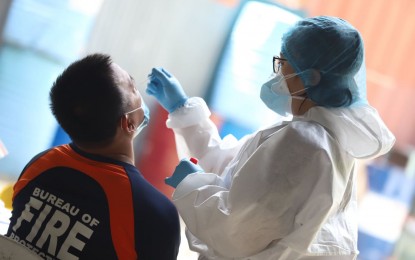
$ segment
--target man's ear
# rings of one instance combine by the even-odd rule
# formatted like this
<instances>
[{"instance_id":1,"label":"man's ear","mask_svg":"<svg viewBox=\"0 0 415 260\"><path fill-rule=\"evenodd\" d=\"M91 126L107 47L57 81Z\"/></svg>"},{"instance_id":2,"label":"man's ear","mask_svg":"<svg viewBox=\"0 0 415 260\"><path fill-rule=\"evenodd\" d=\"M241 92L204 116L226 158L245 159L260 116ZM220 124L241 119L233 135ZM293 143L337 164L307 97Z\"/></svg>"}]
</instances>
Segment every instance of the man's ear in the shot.
<instances>
[{"instance_id":1,"label":"man's ear","mask_svg":"<svg viewBox=\"0 0 415 260\"><path fill-rule=\"evenodd\" d=\"M121 124L121 129L126 131L129 132L133 132L135 131L135 127L134 124L130 123L130 121L128 115L123 115L120 120Z\"/></svg>"},{"instance_id":2,"label":"man's ear","mask_svg":"<svg viewBox=\"0 0 415 260\"><path fill-rule=\"evenodd\" d=\"M120 125L122 130L128 130L126 131L130 130L128 128L129 126L128 121L128 117L127 115L123 115L122 117L121 115L120 121Z\"/></svg>"}]
</instances>

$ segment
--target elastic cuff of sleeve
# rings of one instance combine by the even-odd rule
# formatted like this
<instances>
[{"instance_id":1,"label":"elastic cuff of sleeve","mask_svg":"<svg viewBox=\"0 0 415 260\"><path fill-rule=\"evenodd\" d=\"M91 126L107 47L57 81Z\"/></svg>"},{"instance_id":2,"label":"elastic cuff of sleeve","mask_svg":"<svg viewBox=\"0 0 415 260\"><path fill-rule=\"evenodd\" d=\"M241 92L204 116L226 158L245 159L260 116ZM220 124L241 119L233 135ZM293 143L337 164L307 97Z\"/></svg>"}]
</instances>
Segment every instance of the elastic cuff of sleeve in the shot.
<instances>
[{"instance_id":1,"label":"elastic cuff of sleeve","mask_svg":"<svg viewBox=\"0 0 415 260\"><path fill-rule=\"evenodd\" d=\"M166 124L167 128L184 128L193 125L197 124L205 119L210 117L211 113L205 102L202 98L198 97L193 97L187 99L183 106L179 107L173 112L169 114Z\"/></svg>"},{"instance_id":2,"label":"elastic cuff of sleeve","mask_svg":"<svg viewBox=\"0 0 415 260\"><path fill-rule=\"evenodd\" d=\"M188 99L188 97L186 97L184 98L179 101L169 110L167 111L170 113L172 113L178 109L184 106Z\"/></svg>"}]
</instances>

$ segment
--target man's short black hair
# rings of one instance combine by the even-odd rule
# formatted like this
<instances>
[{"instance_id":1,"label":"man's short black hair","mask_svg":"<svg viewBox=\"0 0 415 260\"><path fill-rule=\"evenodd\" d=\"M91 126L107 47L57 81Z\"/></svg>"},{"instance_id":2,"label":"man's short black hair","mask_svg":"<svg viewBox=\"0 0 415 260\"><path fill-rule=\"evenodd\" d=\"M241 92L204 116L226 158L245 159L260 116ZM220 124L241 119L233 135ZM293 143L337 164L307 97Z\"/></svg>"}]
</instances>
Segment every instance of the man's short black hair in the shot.
<instances>
[{"instance_id":1,"label":"man's short black hair","mask_svg":"<svg viewBox=\"0 0 415 260\"><path fill-rule=\"evenodd\" d=\"M113 71L111 67L112 61L109 55L102 54L92 54L71 64L55 81L50 91L50 106L53 114L61 126L68 134L75 143L80 143L90 145L103 144L109 141L114 137L119 120L123 113L123 96L116 84Z\"/></svg>"}]
</instances>

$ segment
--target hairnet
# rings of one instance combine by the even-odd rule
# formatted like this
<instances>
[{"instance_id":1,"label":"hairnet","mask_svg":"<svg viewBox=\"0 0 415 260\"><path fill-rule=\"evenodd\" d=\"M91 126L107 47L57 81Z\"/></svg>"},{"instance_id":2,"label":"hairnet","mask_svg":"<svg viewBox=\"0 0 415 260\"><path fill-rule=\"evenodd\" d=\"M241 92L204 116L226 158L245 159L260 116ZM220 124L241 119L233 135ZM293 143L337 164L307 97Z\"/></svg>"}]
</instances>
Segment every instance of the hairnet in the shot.
<instances>
[{"instance_id":1,"label":"hairnet","mask_svg":"<svg viewBox=\"0 0 415 260\"><path fill-rule=\"evenodd\" d=\"M346 21L337 17L321 16L304 19L298 22L287 32L283 35L282 42L281 52L301 78L305 86L308 97L318 105L328 107L344 107L353 104L366 103L366 86L363 41L358 31L350 24Z\"/></svg>"}]
</instances>

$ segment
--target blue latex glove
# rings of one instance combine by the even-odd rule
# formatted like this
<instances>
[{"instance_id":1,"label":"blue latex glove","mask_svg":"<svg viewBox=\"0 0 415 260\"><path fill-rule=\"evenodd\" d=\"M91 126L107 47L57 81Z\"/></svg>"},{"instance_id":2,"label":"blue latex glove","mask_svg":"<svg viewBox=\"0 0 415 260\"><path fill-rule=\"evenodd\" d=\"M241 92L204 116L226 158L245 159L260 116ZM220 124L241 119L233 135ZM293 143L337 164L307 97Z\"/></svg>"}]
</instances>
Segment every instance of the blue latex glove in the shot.
<instances>
[{"instance_id":1,"label":"blue latex glove","mask_svg":"<svg viewBox=\"0 0 415 260\"><path fill-rule=\"evenodd\" d=\"M181 181L188 175L194 173L199 172L203 173L204 171L199 165L192 162L188 159L182 159L178 165L176 166L175 170L172 175L172 176L165 179L165 183L170 186L174 188L176 188Z\"/></svg>"},{"instance_id":2,"label":"blue latex glove","mask_svg":"<svg viewBox=\"0 0 415 260\"><path fill-rule=\"evenodd\" d=\"M147 86L146 93L154 96L163 107L170 113L174 111L179 107L184 105L185 102L188 98L183 89L181 85L177 79L163 68L153 68L151 73L149 76L149 81Z\"/></svg>"}]
</instances>

